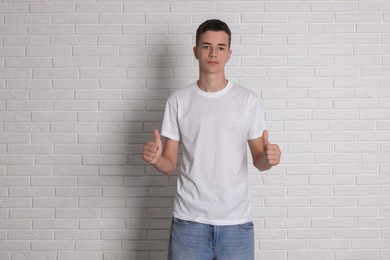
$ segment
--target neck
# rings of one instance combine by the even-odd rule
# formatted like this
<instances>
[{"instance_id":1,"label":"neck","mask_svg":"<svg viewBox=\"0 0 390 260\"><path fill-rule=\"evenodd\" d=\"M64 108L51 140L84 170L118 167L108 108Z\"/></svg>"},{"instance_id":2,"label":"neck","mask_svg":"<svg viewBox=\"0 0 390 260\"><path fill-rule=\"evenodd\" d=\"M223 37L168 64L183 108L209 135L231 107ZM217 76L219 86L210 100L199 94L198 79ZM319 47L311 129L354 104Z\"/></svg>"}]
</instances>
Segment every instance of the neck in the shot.
<instances>
[{"instance_id":1,"label":"neck","mask_svg":"<svg viewBox=\"0 0 390 260\"><path fill-rule=\"evenodd\" d=\"M198 87L202 90L206 92L217 92L225 88L228 82L228 80L223 76L216 77L211 75L203 76L201 75L198 81L197 80Z\"/></svg>"}]
</instances>

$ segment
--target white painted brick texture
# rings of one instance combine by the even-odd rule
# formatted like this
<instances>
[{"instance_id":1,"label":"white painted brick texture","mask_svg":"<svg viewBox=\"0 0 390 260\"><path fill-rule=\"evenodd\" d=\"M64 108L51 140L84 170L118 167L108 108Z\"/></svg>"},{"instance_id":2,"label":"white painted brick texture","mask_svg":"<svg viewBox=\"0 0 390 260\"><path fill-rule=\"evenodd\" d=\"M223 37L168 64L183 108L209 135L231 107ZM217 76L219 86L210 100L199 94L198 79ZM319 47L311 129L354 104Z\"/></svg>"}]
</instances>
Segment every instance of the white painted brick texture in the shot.
<instances>
[{"instance_id":1,"label":"white painted brick texture","mask_svg":"<svg viewBox=\"0 0 390 260\"><path fill-rule=\"evenodd\" d=\"M198 75L197 64L192 55L195 31L199 23L209 18L220 18L229 24L233 32L233 56L227 67L227 77L254 91L261 99L272 142L280 143L283 153L281 165L267 172L260 173L250 166L250 182L255 228L255 251L257 260L361 260L390 259L390 2L377 0L331 1L195 1L109 1L91 0L67 1L45 0L0 0L0 260L166 260L172 206L176 183L176 174L166 178L144 163L141 156L143 143L151 139L153 129L160 127L166 100L170 93L194 81Z\"/></svg>"}]
</instances>

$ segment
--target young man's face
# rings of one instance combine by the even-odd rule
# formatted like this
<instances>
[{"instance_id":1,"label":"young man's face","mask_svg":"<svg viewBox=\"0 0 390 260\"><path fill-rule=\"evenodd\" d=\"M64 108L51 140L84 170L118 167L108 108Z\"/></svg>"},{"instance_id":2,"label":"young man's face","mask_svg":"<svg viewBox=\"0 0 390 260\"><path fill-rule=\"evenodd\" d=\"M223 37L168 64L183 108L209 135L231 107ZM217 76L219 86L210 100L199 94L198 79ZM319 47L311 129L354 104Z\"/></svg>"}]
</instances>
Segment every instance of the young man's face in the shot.
<instances>
[{"instance_id":1,"label":"young man's face","mask_svg":"<svg viewBox=\"0 0 390 260\"><path fill-rule=\"evenodd\" d=\"M214 73L223 72L225 65L228 61L231 55L231 51L229 45L229 37L227 33L223 31L213 31L209 30L202 34L201 33L199 41L194 48L194 54L196 58L199 62L199 66L201 71L207 73Z\"/></svg>"}]
</instances>

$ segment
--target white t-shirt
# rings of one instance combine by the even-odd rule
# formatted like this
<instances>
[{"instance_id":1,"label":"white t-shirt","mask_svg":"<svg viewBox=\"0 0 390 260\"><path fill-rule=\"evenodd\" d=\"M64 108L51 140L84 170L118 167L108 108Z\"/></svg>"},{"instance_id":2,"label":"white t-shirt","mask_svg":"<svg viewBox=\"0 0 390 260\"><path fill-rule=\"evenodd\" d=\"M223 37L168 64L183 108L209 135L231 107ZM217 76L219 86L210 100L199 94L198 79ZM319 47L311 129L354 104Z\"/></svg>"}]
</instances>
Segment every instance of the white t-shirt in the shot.
<instances>
[{"instance_id":1,"label":"white t-shirt","mask_svg":"<svg viewBox=\"0 0 390 260\"><path fill-rule=\"evenodd\" d=\"M247 156L247 141L261 137L265 126L264 120L258 97L252 92L229 81L225 88L217 92L204 92L195 83L172 94L167 101L161 133L165 137L181 142L183 155L178 180L173 215L178 218L213 225L231 225L245 223L252 220L251 207L248 191Z\"/></svg>"}]
</instances>

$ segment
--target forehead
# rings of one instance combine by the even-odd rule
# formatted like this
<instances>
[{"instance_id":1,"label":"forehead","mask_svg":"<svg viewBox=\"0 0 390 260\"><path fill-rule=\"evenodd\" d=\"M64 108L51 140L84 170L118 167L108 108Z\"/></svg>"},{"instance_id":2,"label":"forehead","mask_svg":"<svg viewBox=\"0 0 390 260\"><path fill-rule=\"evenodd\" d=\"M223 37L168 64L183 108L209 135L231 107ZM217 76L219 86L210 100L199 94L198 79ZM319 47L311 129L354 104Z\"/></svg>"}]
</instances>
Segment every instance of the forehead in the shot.
<instances>
[{"instance_id":1,"label":"forehead","mask_svg":"<svg viewBox=\"0 0 390 260\"><path fill-rule=\"evenodd\" d=\"M200 44L204 43L204 42L216 44L223 44L228 45L229 43L229 35L224 31L214 31L208 30L200 35Z\"/></svg>"}]
</instances>

